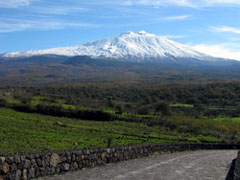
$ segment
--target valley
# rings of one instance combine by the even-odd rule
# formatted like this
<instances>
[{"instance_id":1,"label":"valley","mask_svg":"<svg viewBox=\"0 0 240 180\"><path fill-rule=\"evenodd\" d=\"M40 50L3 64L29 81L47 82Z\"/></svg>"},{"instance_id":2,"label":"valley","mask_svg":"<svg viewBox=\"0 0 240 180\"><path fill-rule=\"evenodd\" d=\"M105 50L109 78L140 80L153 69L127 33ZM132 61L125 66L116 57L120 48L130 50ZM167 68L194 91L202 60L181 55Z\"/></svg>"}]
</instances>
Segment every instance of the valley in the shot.
<instances>
[{"instance_id":1,"label":"valley","mask_svg":"<svg viewBox=\"0 0 240 180\"><path fill-rule=\"evenodd\" d=\"M121 145L161 143L170 142L203 142L216 143L220 142L229 143L239 143L239 139L240 123L239 118L240 114L239 107L240 101L239 92L240 82L222 82L214 83L210 82L203 84L198 83L160 84L137 84L122 82L91 82L85 83L80 83L60 85L58 84L39 87L10 87L1 88L1 114L0 118L3 124L1 137L2 147L1 151L7 153L44 151L102 147ZM21 137L16 135L21 133Z\"/></svg>"},{"instance_id":2,"label":"valley","mask_svg":"<svg viewBox=\"0 0 240 180\"><path fill-rule=\"evenodd\" d=\"M239 91L240 87L240 62L235 60L216 58L208 56L191 49L186 46L156 35L143 32L134 33L128 32L115 37L75 46L42 50L8 53L0 56L0 91L1 121L6 125L2 127L3 133L1 137L2 147L1 152L7 153L60 150L113 146L120 145L160 143L169 142L187 142L236 143L240 142L240 113L239 109L240 103ZM21 136L15 136L14 133L21 134ZM30 136L28 141L22 140ZM25 127L22 131L16 130ZM50 143L54 141L59 143Z\"/></svg>"}]
</instances>

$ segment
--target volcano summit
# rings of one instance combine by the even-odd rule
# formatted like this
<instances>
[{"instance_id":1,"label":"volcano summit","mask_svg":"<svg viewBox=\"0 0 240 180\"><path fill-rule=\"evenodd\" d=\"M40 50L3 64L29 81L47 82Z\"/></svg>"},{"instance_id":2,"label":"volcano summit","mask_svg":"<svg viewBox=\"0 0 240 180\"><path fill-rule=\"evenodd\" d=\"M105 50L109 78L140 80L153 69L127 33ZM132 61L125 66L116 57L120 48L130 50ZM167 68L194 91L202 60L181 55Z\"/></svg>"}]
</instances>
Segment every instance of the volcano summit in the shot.
<instances>
[{"instance_id":1,"label":"volcano summit","mask_svg":"<svg viewBox=\"0 0 240 180\"><path fill-rule=\"evenodd\" d=\"M42 50L33 50L21 52L12 52L2 55L5 58L10 58L29 57L43 55L50 55L73 56L90 56L91 58L104 59L111 59L125 61L137 62L146 61L156 61L166 59L175 59L175 60L179 58L183 59L193 59L206 61L210 61L214 60L214 58L204 54L196 51L190 48L185 45L175 42L164 37L148 33L144 31L137 32L139 33L129 32L123 33L119 36L101 40L86 43L82 45L78 45L74 46L66 47L55 48Z\"/></svg>"}]
</instances>

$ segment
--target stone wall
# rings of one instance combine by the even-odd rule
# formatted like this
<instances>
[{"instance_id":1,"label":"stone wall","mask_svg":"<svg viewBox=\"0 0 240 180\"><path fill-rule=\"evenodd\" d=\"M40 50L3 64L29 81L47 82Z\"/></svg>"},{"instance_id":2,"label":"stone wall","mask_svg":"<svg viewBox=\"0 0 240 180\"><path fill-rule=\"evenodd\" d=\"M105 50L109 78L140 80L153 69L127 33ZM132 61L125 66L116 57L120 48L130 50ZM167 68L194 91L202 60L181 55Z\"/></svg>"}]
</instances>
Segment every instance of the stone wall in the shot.
<instances>
[{"instance_id":1,"label":"stone wall","mask_svg":"<svg viewBox=\"0 0 240 180\"><path fill-rule=\"evenodd\" d=\"M235 164L234 169L234 178L232 179L236 180L240 180L240 151L238 151L238 153Z\"/></svg>"},{"instance_id":2,"label":"stone wall","mask_svg":"<svg viewBox=\"0 0 240 180\"><path fill-rule=\"evenodd\" d=\"M180 144L173 143L169 144L138 145L126 146L114 147L108 148L88 149L68 151L57 152L41 153L19 154L11 155L0 155L0 180L19 180L23 179L26 180L44 176L63 173L68 171L72 171L79 170L86 167L92 167L104 165L108 163L112 163L132 159L149 156L155 153L160 152L171 152L180 151L199 150L222 149L240 149L240 145L222 144Z\"/></svg>"}]
</instances>

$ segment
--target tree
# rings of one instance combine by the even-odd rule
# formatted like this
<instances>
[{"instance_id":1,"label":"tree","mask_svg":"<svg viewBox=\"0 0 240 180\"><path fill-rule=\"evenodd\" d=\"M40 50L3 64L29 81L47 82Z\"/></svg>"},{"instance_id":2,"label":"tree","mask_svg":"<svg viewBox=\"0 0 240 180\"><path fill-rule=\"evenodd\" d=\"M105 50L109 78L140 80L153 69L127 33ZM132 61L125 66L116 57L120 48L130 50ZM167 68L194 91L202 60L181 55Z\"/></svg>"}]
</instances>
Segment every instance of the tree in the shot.
<instances>
[{"instance_id":1,"label":"tree","mask_svg":"<svg viewBox=\"0 0 240 180\"><path fill-rule=\"evenodd\" d=\"M116 106L117 114L122 114L122 106L121 105L118 105Z\"/></svg>"},{"instance_id":2,"label":"tree","mask_svg":"<svg viewBox=\"0 0 240 180\"><path fill-rule=\"evenodd\" d=\"M161 119L166 115L170 113L170 109L169 104L166 103L166 102L163 102L159 103L155 105L155 114L159 113L160 111L161 115Z\"/></svg>"},{"instance_id":3,"label":"tree","mask_svg":"<svg viewBox=\"0 0 240 180\"><path fill-rule=\"evenodd\" d=\"M196 109L199 114L204 110L204 105L202 104L196 103L198 104L194 104L194 108Z\"/></svg>"},{"instance_id":4,"label":"tree","mask_svg":"<svg viewBox=\"0 0 240 180\"><path fill-rule=\"evenodd\" d=\"M125 104L124 109L125 111L130 112L132 107L132 105L130 104Z\"/></svg>"},{"instance_id":5,"label":"tree","mask_svg":"<svg viewBox=\"0 0 240 180\"><path fill-rule=\"evenodd\" d=\"M114 103L110 100L107 101L107 106L111 108L114 108Z\"/></svg>"},{"instance_id":6,"label":"tree","mask_svg":"<svg viewBox=\"0 0 240 180\"><path fill-rule=\"evenodd\" d=\"M149 107L147 106L142 106L138 108L138 114L145 115L149 114Z\"/></svg>"}]
</instances>

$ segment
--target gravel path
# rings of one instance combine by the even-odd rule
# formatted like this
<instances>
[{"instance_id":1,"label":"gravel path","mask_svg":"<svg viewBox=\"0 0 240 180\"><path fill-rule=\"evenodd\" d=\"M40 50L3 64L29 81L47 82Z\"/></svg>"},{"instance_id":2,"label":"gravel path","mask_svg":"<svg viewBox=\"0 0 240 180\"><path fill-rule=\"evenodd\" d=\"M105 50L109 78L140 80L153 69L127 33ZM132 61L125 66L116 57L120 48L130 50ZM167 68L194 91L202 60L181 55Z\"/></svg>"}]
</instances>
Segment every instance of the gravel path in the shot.
<instances>
[{"instance_id":1,"label":"gravel path","mask_svg":"<svg viewBox=\"0 0 240 180\"><path fill-rule=\"evenodd\" d=\"M233 159L235 159L237 155L237 151L231 150L216 150L212 151L202 151L184 152L168 154L156 156L140 159L132 160L114 164L110 164L106 166L93 168L94 169L84 169L80 171L49 177L38 179L41 180L225 180L231 165Z\"/></svg>"}]
</instances>

